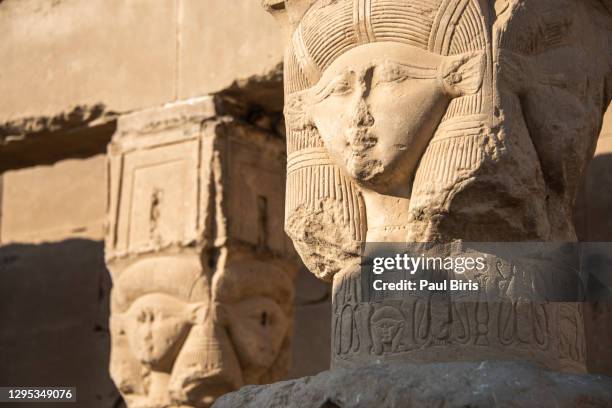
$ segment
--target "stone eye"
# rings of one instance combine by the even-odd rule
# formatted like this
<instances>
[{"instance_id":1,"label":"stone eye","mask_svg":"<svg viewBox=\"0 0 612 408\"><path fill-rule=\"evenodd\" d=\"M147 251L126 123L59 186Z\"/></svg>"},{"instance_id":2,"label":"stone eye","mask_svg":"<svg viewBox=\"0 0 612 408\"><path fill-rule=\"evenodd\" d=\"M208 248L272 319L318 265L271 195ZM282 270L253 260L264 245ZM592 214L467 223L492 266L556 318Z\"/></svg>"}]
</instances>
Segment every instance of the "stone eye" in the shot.
<instances>
[{"instance_id":1,"label":"stone eye","mask_svg":"<svg viewBox=\"0 0 612 408\"><path fill-rule=\"evenodd\" d=\"M137 321L140 323L144 323L146 321L147 315L146 317L146 313L144 310L140 312L137 317Z\"/></svg>"},{"instance_id":2,"label":"stone eye","mask_svg":"<svg viewBox=\"0 0 612 408\"><path fill-rule=\"evenodd\" d=\"M348 79L344 78L342 78L332 84L330 93L336 95L341 95L345 94L350 91L351 88Z\"/></svg>"},{"instance_id":3,"label":"stone eye","mask_svg":"<svg viewBox=\"0 0 612 408\"><path fill-rule=\"evenodd\" d=\"M266 311L263 311L261 314L261 316L260 321L261 325L265 327L268 323L268 315Z\"/></svg>"},{"instance_id":4,"label":"stone eye","mask_svg":"<svg viewBox=\"0 0 612 408\"><path fill-rule=\"evenodd\" d=\"M402 81L408 78L408 73L403 70L398 66L393 65L389 64L384 64L377 70L376 83L387 84L387 83L398 82Z\"/></svg>"}]
</instances>

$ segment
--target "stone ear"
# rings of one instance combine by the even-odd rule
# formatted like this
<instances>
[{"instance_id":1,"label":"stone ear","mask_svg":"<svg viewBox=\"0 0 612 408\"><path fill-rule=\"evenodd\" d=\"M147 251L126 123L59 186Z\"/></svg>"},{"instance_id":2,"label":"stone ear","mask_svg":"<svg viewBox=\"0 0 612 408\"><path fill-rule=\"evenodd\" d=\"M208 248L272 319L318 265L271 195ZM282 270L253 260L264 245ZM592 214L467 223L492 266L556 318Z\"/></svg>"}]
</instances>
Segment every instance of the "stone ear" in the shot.
<instances>
[{"instance_id":1,"label":"stone ear","mask_svg":"<svg viewBox=\"0 0 612 408\"><path fill-rule=\"evenodd\" d=\"M314 122L310 113L310 109L312 102L310 95L308 91L301 92L290 95L286 95L286 99L284 111L285 119L290 129L297 131L312 129L315 127Z\"/></svg>"},{"instance_id":2,"label":"stone ear","mask_svg":"<svg viewBox=\"0 0 612 408\"><path fill-rule=\"evenodd\" d=\"M485 53L481 51L451 56L444 57L440 70L441 79L449 94L455 97L474 94L480 90L482 84L485 66Z\"/></svg>"}]
</instances>

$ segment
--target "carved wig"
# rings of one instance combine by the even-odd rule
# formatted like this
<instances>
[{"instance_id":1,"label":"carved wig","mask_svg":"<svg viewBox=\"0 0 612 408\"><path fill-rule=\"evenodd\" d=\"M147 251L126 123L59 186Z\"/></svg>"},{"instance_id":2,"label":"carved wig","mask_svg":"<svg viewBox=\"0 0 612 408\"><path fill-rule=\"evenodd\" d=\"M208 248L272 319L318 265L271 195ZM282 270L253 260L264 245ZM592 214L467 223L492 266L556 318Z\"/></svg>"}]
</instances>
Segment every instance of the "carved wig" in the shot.
<instances>
[{"instance_id":1,"label":"carved wig","mask_svg":"<svg viewBox=\"0 0 612 408\"><path fill-rule=\"evenodd\" d=\"M329 280L347 260L358 259L360 243L365 239L367 228L365 207L357 185L332 162L315 125L310 121L304 106L305 92L316 85L325 70L342 54L361 45L379 42L401 43L442 56L455 56L484 51L486 42L483 16L475 0L321 0L314 3L304 16L294 32L285 57L285 84L288 158L286 212L286 229L305 263L318 277ZM483 88L479 81L476 90L453 98L437 131L422 157L413 182L411 205L411 211L418 214L435 198L463 177L467 177L476 170L483 156L484 118Z\"/></svg>"}]
</instances>

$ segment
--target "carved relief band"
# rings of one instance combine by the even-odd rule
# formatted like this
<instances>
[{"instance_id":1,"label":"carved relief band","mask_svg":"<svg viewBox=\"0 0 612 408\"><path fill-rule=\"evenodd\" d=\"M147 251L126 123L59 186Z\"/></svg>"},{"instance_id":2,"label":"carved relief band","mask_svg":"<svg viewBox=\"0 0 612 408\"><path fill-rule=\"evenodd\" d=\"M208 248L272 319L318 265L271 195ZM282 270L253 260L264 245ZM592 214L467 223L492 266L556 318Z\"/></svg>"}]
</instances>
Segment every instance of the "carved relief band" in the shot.
<instances>
[{"instance_id":1,"label":"carved relief band","mask_svg":"<svg viewBox=\"0 0 612 408\"><path fill-rule=\"evenodd\" d=\"M363 266L349 273L341 273L335 286L332 315L333 367L350 367L367 364L372 361L398 360L422 363L437 361L470 361L481 359L527 360L558 371L584 372L586 359L582 302L586 301L587 277L579 245L538 243L460 243L447 244L415 244L391 245L384 243L365 245ZM391 269L379 275L372 271L372 257L391 256L406 254L428 262L429 267L418 267L415 273ZM463 261L467 259L481 261L481 268L459 268L455 270L445 264L450 260ZM382 291L383 282L395 285ZM414 284L413 289L406 289L407 281Z\"/></svg>"},{"instance_id":2,"label":"carved relief band","mask_svg":"<svg viewBox=\"0 0 612 408\"><path fill-rule=\"evenodd\" d=\"M289 366L292 325L293 281L297 266L290 244L279 222L269 214L283 212L285 159L284 143L276 136L223 115L214 99L206 97L122 116L109 149L110 204L106 259L113 278L111 329L112 346L111 375L129 407L207 407L220 395L246 384L266 383L282 378Z\"/></svg>"}]
</instances>

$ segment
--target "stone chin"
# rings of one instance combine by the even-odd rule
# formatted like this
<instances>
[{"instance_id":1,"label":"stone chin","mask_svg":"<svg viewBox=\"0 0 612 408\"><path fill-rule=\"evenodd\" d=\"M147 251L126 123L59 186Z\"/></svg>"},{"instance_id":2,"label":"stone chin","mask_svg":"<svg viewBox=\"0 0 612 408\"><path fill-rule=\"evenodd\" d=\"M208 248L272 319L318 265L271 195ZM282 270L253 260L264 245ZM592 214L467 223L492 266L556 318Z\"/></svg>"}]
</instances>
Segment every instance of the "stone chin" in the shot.
<instances>
[{"instance_id":1,"label":"stone chin","mask_svg":"<svg viewBox=\"0 0 612 408\"><path fill-rule=\"evenodd\" d=\"M386 154L377 154L375 145L370 148L358 151L348 149L343 152L337 152L331 155L336 157L341 156L336 162L344 164L340 166L354 182L363 187L381 193L399 193L408 186L407 180L411 179L416 167L417 161L412 159L411 155L404 155L402 151L395 150L392 155ZM384 143L378 150L391 150Z\"/></svg>"},{"instance_id":2,"label":"stone chin","mask_svg":"<svg viewBox=\"0 0 612 408\"><path fill-rule=\"evenodd\" d=\"M376 185L378 180L384 173L384 166L381 161L361 153L359 154L350 154L348 158L345 160L347 173L359 184L367 186L371 184Z\"/></svg>"}]
</instances>

